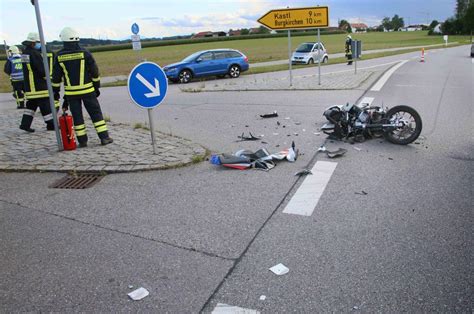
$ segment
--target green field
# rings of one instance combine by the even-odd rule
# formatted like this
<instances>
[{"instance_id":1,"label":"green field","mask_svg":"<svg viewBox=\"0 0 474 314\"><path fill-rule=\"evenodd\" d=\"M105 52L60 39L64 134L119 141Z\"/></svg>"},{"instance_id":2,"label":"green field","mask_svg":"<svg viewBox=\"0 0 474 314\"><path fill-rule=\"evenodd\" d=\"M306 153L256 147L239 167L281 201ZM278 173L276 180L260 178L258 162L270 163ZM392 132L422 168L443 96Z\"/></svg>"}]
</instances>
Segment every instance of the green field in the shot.
<instances>
[{"instance_id":1,"label":"green field","mask_svg":"<svg viewBox=\"0 0 474 314\"><path fill-rule=\"evenodd\" d=\"M122 50L102 52L95 52L94 56L98 64L102 77L117 75L127 75L138 62L142 59L155 62L162 66L179 61L188 55L199 50L222 48L231 48L239 50L246 54L250 63L288 59L288 43L285 37L273 38L253 39L218 42L201 43L145 48L138 52L131 50ZM428 36L426 31L419 31L415 32L397 32L383 33L377 32L356 34L352 34L353 39L362 40L364 50L439 44L443 43L442 36ZM325 45L329 53L343 52L346 34L333 34L331 35L322 35L321 40ZM316 36L301 36L292 38L292 46L294 50L301 42L316 41ZM10 92L10 85L4 73L0 85L0 92ZM469 43L469 36L450 36L450 42ZM3 70L4 60L0 64Z\"/></svg>"}]
</instances>

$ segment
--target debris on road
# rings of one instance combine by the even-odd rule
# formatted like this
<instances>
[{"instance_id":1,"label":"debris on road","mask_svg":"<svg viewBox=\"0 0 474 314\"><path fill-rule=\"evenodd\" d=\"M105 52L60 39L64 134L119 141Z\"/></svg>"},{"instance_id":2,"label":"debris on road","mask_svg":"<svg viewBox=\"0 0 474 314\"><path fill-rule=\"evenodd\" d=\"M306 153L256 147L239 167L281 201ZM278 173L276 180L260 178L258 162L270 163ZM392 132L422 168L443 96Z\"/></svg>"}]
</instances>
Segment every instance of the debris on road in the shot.
<instances>
[{"instance_id":1,"label":"debris on road","mask_svg":"<svg viewBox=\"0 0 474 314\"><path fill-rule=\"evenodd\" d=\"M356 146L353 146L354 149L358 151L361 151L362 149Z\"/></svg>"},{"instance_id":2,"label":"debris on road","mask_svg":"<svg viewBox=\"0 0 474 314\"><path fill-rule=\"evenodd\" d=\"M334 151L330 151L326 150L326 153L329 158L333 158L342 157L347 151L346 149L340 148L338 150Z\"/></svg>"},{"instance_id":3,"label":"debris on road","mask_svg":"<svg viewBox=\"0 0 474 314\"><path fill-rule=\"evenodd\" d=\"M233 154L228 154L224 153L221 155L212 155L210 161L211 164L220 165L230 168L242 170L253 168L267 171L275 167L274 161L280 161L284 159L288 160L290 162L296 161L299 151L295 149L294 141L291 147L276 153L270 154L264 147L254 152L242 149Z\"/></svg>"},{"instance_id":4,"label":"debris on road","mask_svg":"<svg viewBox=\"0 0 474 314\"><path fill-rule=\"evenodd\" d=\"M249 136L245 136L243 132L241 136L238 136L239 139L240 137L240 141L254 141L262 139L259 137L254 136L251 132L249 132Z\"/></svg>"},{"instance_id":5,"label":"debris on road","mask_svg":"<svg viewBox=\"0 0 474 314\"><path fill-rule=\"evenodd\" d=\"M265 114L260 115L261 118L269 118L278 117L278 114L275 110L273 113Z\"/></svg>"},{"instance_id":6,"label":"debris on road","mask_svg":"<svg viewBox=\"0 0 474 314\"><path fill-rule=\"evenodd\" d=\"M307 169L303 169L301 170L296 173L295 172L295 176L301 176L312 175L312 174L311 170Z\"/></svg>"},{"instance_id":7,"label":"debris on road","mask_svg":"<svg viewBox=\"0 0 474 314\"><path fill-rule=\"evenodd\" d=\"M360 192L355 192L355 194L360 195L367 195L368 193L363 190Z\"/></svg>"},{"instance_id":8,"label":"debris on road","mask_svg":"<svg viewBox=\"0 0 474 314\"><path fill-rule=\"evenodd\" d=\"M319 132L313 132L314 135L320 136L322 134Z\"/></svg>"},{"instance_id":9,"label":"debris on road","mask_svg":"<svg viewBox=\"0 0 474 314\"><path fill-rule=\"evenodd\" d=\"M129 289L133 289L135 287L132 285L128 285L128 286Z\"/></svg>"},{"instance_id":10,"label":"debris on road","mask_svg":"<svg viewBox=\"0 0 474 314\"><path fill-rule=\"evenodd\" d=\"M281 263L280 263L268 269L271 271L275 274L279 276L286 274L289 272L289 268L288 268L284 265Z\"/></svg>"},{"instance_id":11,"label":"debris on road","mask_svg":"<svg viewBox=\"0 0 474 314\"><path fill-rule=\"evenodd\" d=\"M261 295L259 299L260 300L262 301L266 299L266 296L265 295Z\"/></svg>"},{"instance_id":12,"label":"debris on road","mask_svg":"<svg viewBox=\"0 0 474 314\"><path fill-rule=\"evenodd\" d=\"M142 287L139 288L129 293L128 292L128 296L133 300L136 301L138 301L148 296L149 295L149 291L146 289Z\"/></svg>"}]
</instances>

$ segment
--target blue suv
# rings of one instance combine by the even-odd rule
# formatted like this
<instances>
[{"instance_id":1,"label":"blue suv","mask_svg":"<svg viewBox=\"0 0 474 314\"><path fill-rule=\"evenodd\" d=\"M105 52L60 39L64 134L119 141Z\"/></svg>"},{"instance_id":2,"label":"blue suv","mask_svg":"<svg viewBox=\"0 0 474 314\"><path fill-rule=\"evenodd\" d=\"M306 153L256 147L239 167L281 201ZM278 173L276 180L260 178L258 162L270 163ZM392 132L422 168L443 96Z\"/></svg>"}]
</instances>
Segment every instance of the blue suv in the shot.
<instances>
[{"instance_id":1,"label":"blue suv","mask_svg":"<svg viewBox=\"0 0 474 314\"><path fill-rule=\"evenodd\" d=\"M214 50L199 51L187 57L180 62L165 66L163 69L168 79L173 82L178 83L176 82L186 83L190 82L192 78L211 76L224 77L228 75L232 78L236 78L240 76L240 73L248 70L249 68L248 58L239 51L230 49L216 49Z\"/></svg>"}]
</instances>

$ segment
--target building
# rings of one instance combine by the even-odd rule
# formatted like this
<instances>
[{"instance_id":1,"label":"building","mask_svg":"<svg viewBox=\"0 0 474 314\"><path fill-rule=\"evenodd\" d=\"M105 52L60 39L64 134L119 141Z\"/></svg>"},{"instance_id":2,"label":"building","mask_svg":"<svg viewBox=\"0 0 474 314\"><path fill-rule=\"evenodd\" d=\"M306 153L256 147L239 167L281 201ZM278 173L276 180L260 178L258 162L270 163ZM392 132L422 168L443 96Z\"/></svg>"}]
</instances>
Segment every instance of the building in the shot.
<instances>
[{"instance_id":1,"label":"building","mask_svg":"<svg viewBox=\"0 0 474 314\"><path fill-rule=\"evenodd\" d=\"M364 23L350 23L351 28L353 33L362 33L367 32L368 26Z\"/></svg>"},{"instance_id":2,"label":"building","mask_svg":"<svg viewBox=\"0 0 474 314\"><path fill-rule=\"evenodd\" d=\"M192 38L203 38L218 37L222 37L227 35L226 32L221 31L217 32L205 31L204 32L200 32L193 35Z\"/></svg>"},{"instance_id":3,"label":"building","mask_svg":"<svg viewBox=\"0 0 474 314\"><path fill-rule=\"evenodd\" d=\"M423 29L423 25L410 25L406 27L404 27L400 30L402 31L419 31Z\"/></svg>"}]
</instances>

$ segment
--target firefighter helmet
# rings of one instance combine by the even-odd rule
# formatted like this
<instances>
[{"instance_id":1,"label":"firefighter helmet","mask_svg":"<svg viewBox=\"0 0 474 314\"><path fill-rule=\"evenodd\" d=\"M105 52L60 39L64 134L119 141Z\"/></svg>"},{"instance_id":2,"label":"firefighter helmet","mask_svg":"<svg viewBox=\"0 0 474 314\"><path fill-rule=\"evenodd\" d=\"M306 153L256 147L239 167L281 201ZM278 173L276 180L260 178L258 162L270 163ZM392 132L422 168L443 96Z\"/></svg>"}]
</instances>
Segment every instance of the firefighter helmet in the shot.
<instances>
[{"instance_id":1,"label":"firefighter helmet","mask_svg":"<svg viewBox=\"0 0 474 314\"><path fill-rule=\"evenodd\" d=\"M27 37L25 41L26 42L40 42L39 34L35 32L30 32Z\"/></svg>"},{"instance_id":2,"label":"firefighter helmet","mask_svg":"<svg viewBox=\"0 0 474 314\"><path fill-rule=\"evenodd\" d=\"M65 27L61 32L59 38L64 42L75 42L79 41L79 35L77 31L69 27Z\"/></svg>"},{"instance_id":3,"label":"firefighter helmet","mask_svg":"<svg viewBox=\"0 0 474 314\"><path fill-rule=\"evenodd\" d=\"M9 50L11 54L20 54L20 52L17 46L12 46L7 50Z\"/></svg>"}]
</instances>

